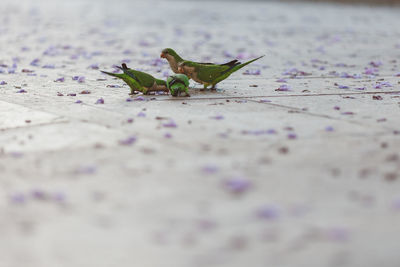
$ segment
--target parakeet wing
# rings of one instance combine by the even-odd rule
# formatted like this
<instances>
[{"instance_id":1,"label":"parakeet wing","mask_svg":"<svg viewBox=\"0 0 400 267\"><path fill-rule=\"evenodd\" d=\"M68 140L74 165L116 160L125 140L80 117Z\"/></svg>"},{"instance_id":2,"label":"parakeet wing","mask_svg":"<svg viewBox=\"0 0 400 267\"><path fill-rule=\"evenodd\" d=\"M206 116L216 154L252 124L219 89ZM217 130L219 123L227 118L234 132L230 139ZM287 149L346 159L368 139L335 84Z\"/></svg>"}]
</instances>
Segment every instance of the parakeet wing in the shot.
<instances>
[{"instance_id":1,"label":"parakeet wing","mask_svg":"<svg viewBox=\"0 0 400 267\"><path fill-rule=\"evenodd\" d=\"M130 69L126 69L128 70L124 70L125 73L137 81L138 81L138 83L145 87L149 87L153 86L155 79L154 77L149 74L142 72Z\"/></svg>"},{"instance_id":2,"label":"parakeet wing","mask_svg":"<svg viewBox=\"0 0 400 267\"><path fill-rule=\"evenodd\" d=\"M221 64L209 63L203 63L197 62L197 64L204 65L212 65L227 66L237 65L241 63L237 61L239 60L234 59L236 60L233 60L229 62Z\"/></svg>"},{"instance_id":3,"label":"parakeet wing","mask_svg":"<svg viewBox=\"0 0 400 267\"><path fill-rule=\"evenodd\" d=\"M196 65L197 77L201 80L207 82L212 82L219 77L228 71L231 67L226 65L222 66L223 65L198 65L197 67Z\"/></svg>"}]
</instances>

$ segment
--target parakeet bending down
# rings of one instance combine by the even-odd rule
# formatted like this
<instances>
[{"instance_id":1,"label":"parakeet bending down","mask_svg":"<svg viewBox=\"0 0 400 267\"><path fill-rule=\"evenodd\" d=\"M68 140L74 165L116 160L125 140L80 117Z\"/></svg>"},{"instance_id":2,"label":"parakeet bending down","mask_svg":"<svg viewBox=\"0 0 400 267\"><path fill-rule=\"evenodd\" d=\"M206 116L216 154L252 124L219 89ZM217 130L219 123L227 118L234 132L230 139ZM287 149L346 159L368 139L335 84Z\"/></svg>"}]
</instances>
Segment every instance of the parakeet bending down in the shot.
<instances>
[{"instance_id":1,"label":"parakeet bending down","mask_svg":"<svg viewBox=\"0 0 400 267\"><path fill-rule=\"evenodd\" d=\"M128 84L131 89L131 94L134 94L136 90L144 94L148 94L150 92L160 91L169 92L167 85L165 81L158 79L149 74L139 71L134 70L127 67L127 66L124 62L121 67L117 67L123 71L123 73L119 74L102 71L101 72L121 79Z\"/></svg>"},{"instance_id":2,"label":"parakeet bending down","mask_svg":"<svg viewBox=\"0 0 400 267\"><path fill-rule=\"evenodd\" d=\"M188 91L189 82L189 78L184 74L178 74L170 76L167 79L167 86L172 96L186 96L190 97L190 95Z\"/></svg>"},{"instance_id":3,"label":"parakeet bending down","mask_svg":"<svg viewBox=\"0 0 400 267\"><path fill-rule=\"evenodd\" d=\"M186 74L187 76L195 81L204 85L204 89L211 85L213 90L215 89L215 85L223 80L227 78L234 72L259 59L263 57L263 56L254 59L244 63L242 63L237 60L233 60L229 62L223 64L205 63L194 62L182 59L174 50L170 48L166 48L161 53L160 57L167 59L171 68L175 73L179 73Z\"/></svg>"}]
</instances>

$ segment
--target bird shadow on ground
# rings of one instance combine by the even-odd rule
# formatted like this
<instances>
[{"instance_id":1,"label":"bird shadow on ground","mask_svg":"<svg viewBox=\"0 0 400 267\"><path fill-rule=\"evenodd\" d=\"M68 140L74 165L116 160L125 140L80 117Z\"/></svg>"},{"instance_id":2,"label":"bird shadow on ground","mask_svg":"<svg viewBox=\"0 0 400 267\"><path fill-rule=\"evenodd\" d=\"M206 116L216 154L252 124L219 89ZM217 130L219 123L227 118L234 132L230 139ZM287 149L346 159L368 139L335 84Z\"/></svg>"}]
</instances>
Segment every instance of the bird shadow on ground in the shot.
<instances>
[{"instance_id":1,"label":"bird shadow on ground","mask_svg":"<svg viewBox=\"0 0 400 267\"><path fill-rule=\"evenodd\" d=\"M191 96L195 95L199 96L210 95L219 95L224 94L225 90L223 89L218 89L220 88L214 89L206 89L200 88L192 87L188 89Z\"/></svg>"}]
</instances>

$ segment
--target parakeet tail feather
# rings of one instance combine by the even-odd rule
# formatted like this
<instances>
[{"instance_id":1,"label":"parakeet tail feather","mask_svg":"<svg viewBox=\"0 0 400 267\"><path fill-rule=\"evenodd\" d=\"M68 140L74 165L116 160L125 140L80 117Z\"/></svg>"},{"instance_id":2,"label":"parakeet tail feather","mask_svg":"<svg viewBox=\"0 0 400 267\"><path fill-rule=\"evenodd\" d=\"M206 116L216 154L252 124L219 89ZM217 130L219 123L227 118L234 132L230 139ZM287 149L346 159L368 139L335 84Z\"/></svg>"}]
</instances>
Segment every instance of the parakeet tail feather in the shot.
<instances>
[{"instance_id":1,"label":"parakeet tail feather","mask_svg":"<svg viewBox=\"0 0 400 267\"><path fill-rule=\"evenodd\" d=\"M113 73L104 71L100 71L103 73L114 77L121 78L122 78L122 74Z\"/></svg>"},{"instance_id":2,"label":"parakeet tail feather","mask_svg":"<svg viewBox=\"0 0 400 267\"><path fill-rule=\"evenodd\" d=\"M239 65L235 66L235 71L240 69L253 62L257 60L263 58L261 57L265 57L263 56L265 55L261 56L252 60L246 62Z\"/></svg>"}]
</instances>

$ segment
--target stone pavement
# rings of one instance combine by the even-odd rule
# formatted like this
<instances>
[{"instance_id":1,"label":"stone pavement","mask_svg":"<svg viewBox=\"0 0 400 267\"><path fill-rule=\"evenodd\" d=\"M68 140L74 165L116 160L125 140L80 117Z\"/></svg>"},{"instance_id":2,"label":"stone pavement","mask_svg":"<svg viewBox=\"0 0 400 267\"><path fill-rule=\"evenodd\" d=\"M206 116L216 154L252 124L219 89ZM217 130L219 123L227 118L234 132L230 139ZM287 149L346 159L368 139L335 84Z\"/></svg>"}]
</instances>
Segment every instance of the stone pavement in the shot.
<instances>
[{"instance_id":1,"label":"stone pavement","mask_svg":"<svg viewBox=\"0 0 400 267\"><path fill-rule=\"evenodd\" d=\"M158 2L110 1L20 1L2 0L0 6L0 130L0 213L0 267L39 266L172 266L296 266L399 266L400 180L400 17L398 8L350 6L312 3L165 1ZM130 67L149 72L160 78L172 73L165 61L159 58L160 50L171 46L188 59L222 62L237 58L245 60L264 54L265 58L247 67L219 84L217 92L190 90L192 98L176 98L166 95L129 97L126 84L99 73L125 61Z\"/></svg>"}]
</instances>

